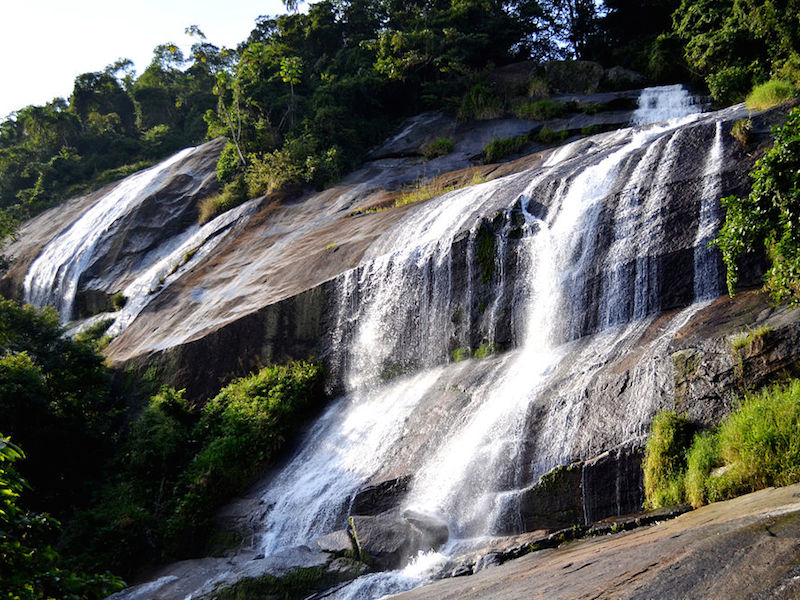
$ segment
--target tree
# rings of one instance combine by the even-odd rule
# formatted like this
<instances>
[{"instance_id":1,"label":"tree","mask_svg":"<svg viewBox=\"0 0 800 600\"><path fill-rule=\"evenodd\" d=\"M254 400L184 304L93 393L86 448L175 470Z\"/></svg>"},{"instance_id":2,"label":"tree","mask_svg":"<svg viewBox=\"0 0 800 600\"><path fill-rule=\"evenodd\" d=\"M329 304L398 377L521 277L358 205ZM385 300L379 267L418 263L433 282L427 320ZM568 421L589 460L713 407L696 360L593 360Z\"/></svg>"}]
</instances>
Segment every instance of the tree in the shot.
<instances>
[{"instance_id":1,"label":"tree","mask_svg":"<svg viewBox=\"0 0 800 600\"><path fill-rule=\"evenodd\" d=\"M14 464L25 458L25 453L0 433L0 597L18 600L99 600L123 588L125 583L111 575L88 575L67 570L60 566L60 557L53 548L52 541L60 526L58 521L47 515L28 512L20 506L21 495L28 485L15 469Z\"/></svg>"}]
</instances>

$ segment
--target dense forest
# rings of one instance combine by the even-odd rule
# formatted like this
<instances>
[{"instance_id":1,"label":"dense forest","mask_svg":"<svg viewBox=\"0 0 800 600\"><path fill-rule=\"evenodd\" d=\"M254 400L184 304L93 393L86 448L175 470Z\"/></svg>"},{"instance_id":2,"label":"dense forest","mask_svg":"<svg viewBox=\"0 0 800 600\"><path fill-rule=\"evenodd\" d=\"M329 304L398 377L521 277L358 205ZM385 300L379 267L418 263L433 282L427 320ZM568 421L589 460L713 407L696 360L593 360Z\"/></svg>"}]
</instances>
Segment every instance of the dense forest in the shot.
<instances>
[{"instance_id":1,"label":"dense forest","mask_svg":"<svg viewBox=\"0 0 800 600\"><path fill-rule=\"evenodd\" d=\"M403 117L428 109L444 110L465 119L498 117L511 110L490 77L494 69L519 61L587 60L637 71L650 83L686 82L709 94L719 106L742 100L755 88L792 96L800 84L800 5L797 1L705 0L517 0L505 3L492 0L320 0L303 11L258 19L249 37L233 50L212 45L195 25L185 31L196 41L187 57L172 42L157 46L151 63L138 76L127 59L76 77L71 97L20 109L0 124L0 237L13 236L19 223L65 199L113 181L149 165L180 148L223 135L228 140L216 169L221 188L214 210L222 210L246 198L275 191L324 186L354 167ZM0 455L0 596L12 598L100 598L121 585L115 576L79 574L110 571L129 578L145 565L204 551L210 544L209 516L225 499L219 490L242 490L320 400L320 366L306 363L268 369L231 385L203 406L189 406L179 391L160 387L156 376L144 381L121 375L113 381L101 353L103 341L91 332L68 340L54 312L0 302ZM781 131L779 148L762 163L764 185L749 198L726 200L738 220L723 233L723 250L732 266L740 252L774 240L776 223L787 225L778 250L786 269L775 271L774 289L797 296L798 248L794 203L767 211L774 189L791 189L797 197L798 116ZM546 81L533 81L524 92L532 101L549 96ZM773 221L751 219L753 205ZM794 179L782 179L787 164L794 170Z\"/></svg>"}]
</instances>

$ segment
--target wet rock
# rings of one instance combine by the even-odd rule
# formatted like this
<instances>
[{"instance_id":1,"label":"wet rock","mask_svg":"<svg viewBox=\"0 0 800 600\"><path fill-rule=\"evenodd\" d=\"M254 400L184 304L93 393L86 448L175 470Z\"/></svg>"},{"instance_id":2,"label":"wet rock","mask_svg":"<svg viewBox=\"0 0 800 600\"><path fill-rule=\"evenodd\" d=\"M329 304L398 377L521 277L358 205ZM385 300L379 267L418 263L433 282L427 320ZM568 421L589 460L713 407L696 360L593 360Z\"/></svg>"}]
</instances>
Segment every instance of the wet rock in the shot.
<instances>
[{"instance_id":1,"label":"wet rock","mask_svg":"<svg viewBox=\"0 0 800 600\"><path fill-rule=\"evenodd\" d=\"M327 570L332 573L335 573L344 576L349 579L353 579L369 572L370 570L369 566L362 562L352 559L344 557L336 558L327 566Z\"/></svg>"},{"instance_id":2,"label":"wet rock","mask_svg":"<svg viewBox=\"0 0 800 600\"><path fill-rule=\"evenodd\" d=\"M406 496L412 479L412 475L405 475L400 477L384 481L377 484L368 486L359 491L354 498L350 509L352 514L359 515L373 516L387 511L399 505Z\"/></svg>"},{"instance_id":3,"label":"wet rock","mask_svg":"<svg viewBox=\"0 0 800 600\"><path fill-rule=\"evenodd\" d=\"M584 462L582 470L582 483L581 488L583 511L583 523L588 524L610 516L622 515L639 512L643 502L642 447L644 440L636 440L610 450L594 458Z\"/></svg>"},{"instance_id":4,"label":"wet rock","mask_svg":"<svg viewBox=\"0 0 800 600\"><path fill-rule=\"evenodd\" d=\"M348 552L353 552L356 548L353 540L348 530L339 530L330 533L316 540L316 544L323 552L327 552L337 554Z\"/></svg>"},{"instance_id":5,"label":"wet rock","mask_svg":"<svg viewBox=\"0 0 800 600\"><path fill-rule=\"evenodd\" d=\"M436 549L448 540L448 532L446 524L432 517L409 511L401 514L396 509L376 516L350 516L349 521L352 534L362 558L370 561L376 570L389 570L400 567L421 550Z\"/></svg>"},{"instance_id":6,"label":"wet rock","mask_svg":"<svg viewBox=\"0 0 800 600\"><path fill-rule=\"evenodd\" d=\"M571 526L582 521L582 497L581 488L582 466L579 462L563 467L559 467L543 475L537 484L524 493L520 501L520 511L524 530L546 529L553 530Z\"/></svg>"}]
</instances>

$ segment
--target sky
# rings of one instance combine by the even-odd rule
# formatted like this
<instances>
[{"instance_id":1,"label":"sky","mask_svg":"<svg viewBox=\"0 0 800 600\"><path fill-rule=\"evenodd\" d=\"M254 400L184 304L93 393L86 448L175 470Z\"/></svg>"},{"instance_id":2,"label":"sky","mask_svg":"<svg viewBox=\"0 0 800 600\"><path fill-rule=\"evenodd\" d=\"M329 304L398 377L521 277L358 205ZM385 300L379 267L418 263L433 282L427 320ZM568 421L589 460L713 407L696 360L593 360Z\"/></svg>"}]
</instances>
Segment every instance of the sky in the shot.
<instances>
[{"instance_id":1,"label":"sky","mask_svg":"<svg viewBox=\"0 0 800 600\"><path fill-rule=\"evenodd\" d=\"M153 49L160 44L170 42L177 44L186 53L193 40L184 34L185 27L196 25L206 34L207 41L218 46L234 47L246 38L259 15L274 15L286 12L280 0L142 0L122 2L118 0L23 0L4 2L0 11L0 121L13 111L31 104L42 105L58 96L69 98L75 77L81 73L98 71L120 58L129 58L134 61L137 74L141 73L151 61Z\"/></svg>"}]
</instances>

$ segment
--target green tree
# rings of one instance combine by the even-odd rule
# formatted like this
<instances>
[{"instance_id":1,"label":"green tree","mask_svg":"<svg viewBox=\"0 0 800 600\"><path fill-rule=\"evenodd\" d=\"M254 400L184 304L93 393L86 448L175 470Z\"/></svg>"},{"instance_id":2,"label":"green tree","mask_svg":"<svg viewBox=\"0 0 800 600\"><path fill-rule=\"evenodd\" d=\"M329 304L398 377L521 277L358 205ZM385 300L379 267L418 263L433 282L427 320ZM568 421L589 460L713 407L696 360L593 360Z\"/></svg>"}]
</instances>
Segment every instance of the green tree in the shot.
<instances>
[{"instance_id":1,"label":"green tree","mask_svg":"<svg viewBox=\"0 0 800 600\"><path fill-rule=\"evenodd\" d=\"M25 458L24 452L0 433L0 597L19 600L99 600L124 587L124 582L111 575L88 575L64 569L61 565L61 559L52 544L60 526L58 522L47 515L29 512L20 506L21 495L28 485L15 469L14 464Z\"/></svg>"}]
</instances>

